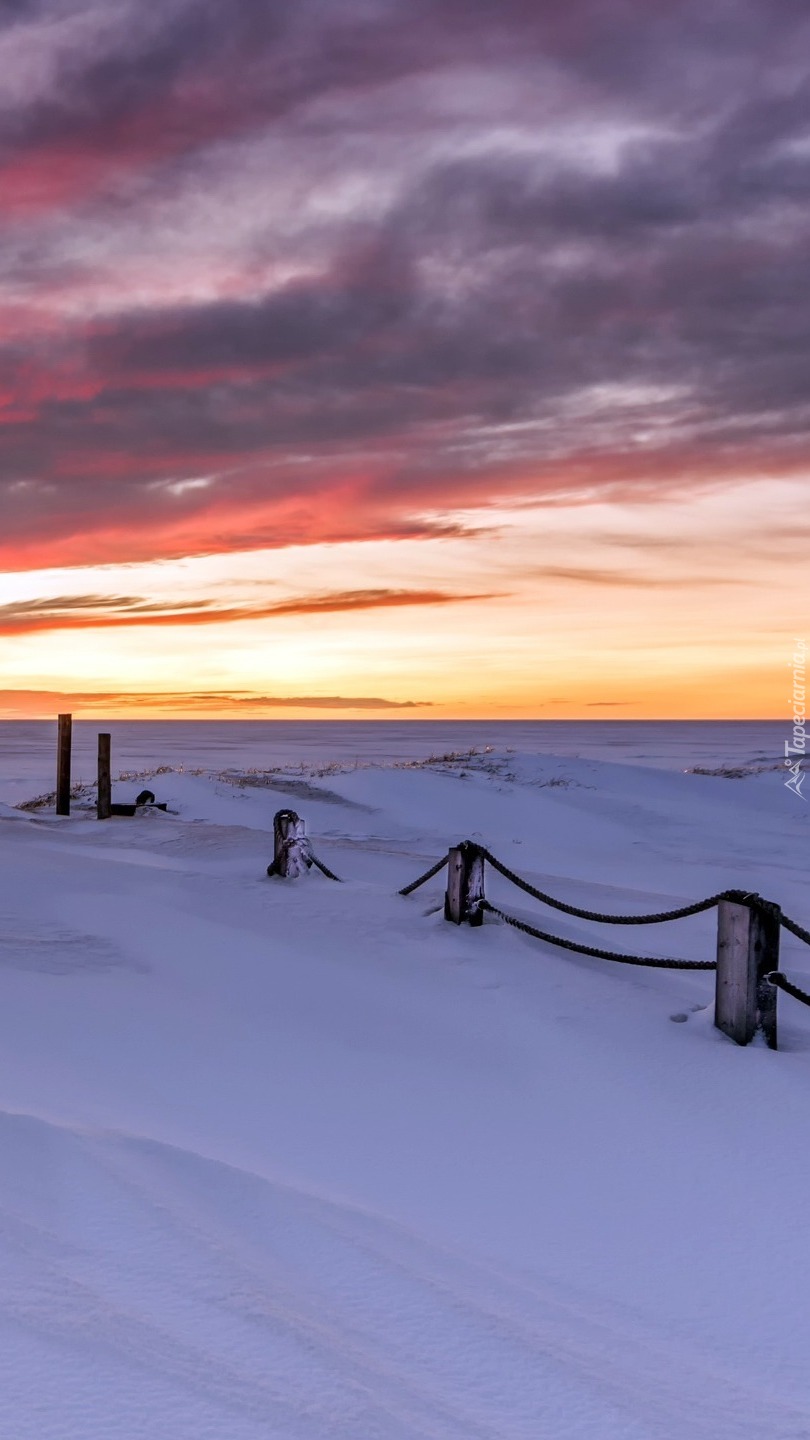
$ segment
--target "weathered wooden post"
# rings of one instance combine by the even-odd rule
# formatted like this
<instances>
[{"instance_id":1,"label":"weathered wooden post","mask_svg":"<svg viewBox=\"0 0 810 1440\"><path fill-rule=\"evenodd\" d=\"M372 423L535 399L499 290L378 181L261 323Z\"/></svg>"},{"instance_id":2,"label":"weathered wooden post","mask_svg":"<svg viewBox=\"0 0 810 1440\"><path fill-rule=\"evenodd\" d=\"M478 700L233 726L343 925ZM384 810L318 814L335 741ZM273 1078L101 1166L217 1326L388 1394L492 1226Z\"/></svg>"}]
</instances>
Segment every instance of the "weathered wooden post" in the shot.
<instances>
[{"instance_id":1,"label":"weathered wooden post","mask_svg":"<svg viewBox=\"0 0 810 1440\"><path fill-rule=\"evenodd\" d=\"M310 844L306 837L304 821L293 810L285 809L277 812L274 816L274 859L266 871L269 876L276 875L285 878L293 878L307 871L312 863Z\"/></svg>"},{"instance_id":2,"label":"weathered wooden post","mask_svg":"<svg viewBox=\"0 0 810 1440\"><path fill-rule=\"evenodd\" d=\"M98 733L97 793L97 818L101 820L109 818L111 814L111 737L109 733Z\"/></svg>"},{"instance_id":3,"label":"weathered wooden post","mask_svg":"<svg viewBox=\"0 0 810 1440\"><path fill-rule=\"evenodd\" d=\"M781 928L781 909L776 903L763 901L758 905L753 918L753 941L757 978L757 1021L769 1048L777 1050L777 1005L778 989L766 979L770 972L778 970Z\"/></svg>"},{"instance_id":4,"label":"weathered wooden post","mask_svg":"<svg viewBox=\"0 0 810 1440\"><path fill-rule=\"evenodd\" d=\"M56 815L68 816L70 812L72 721L72 714L58 714L57 758Z\"/></svg>"},{"instance_id":5,"label":"weathered wooden post","mask_svg":"<svg viewBox=\"0 0 810 1440\"><path fill-rule=\"evenodd\" d=\"M770 971L779 970L780 908L756 895L752 895L744 901L722 900L718 903L718 918L715 1026L742 1046L749 1043L760 1028L770 1049L777 1049L776 988L765 978Z\"/></svg>"},{"instance_id":6,"label":"weathered wooden post","mask_svg":"<svg viewBox=\"0 0 810 1440\"><path fill-rule=\"evenodd\" d=\"M483 922L483 909L480 902L484 900L484 858L479 846L470 841L465 841L448 851L448 877L444 911L445 919L459 925L466 919L471 926L480 926Z\"/></svg>"}]
</instances>

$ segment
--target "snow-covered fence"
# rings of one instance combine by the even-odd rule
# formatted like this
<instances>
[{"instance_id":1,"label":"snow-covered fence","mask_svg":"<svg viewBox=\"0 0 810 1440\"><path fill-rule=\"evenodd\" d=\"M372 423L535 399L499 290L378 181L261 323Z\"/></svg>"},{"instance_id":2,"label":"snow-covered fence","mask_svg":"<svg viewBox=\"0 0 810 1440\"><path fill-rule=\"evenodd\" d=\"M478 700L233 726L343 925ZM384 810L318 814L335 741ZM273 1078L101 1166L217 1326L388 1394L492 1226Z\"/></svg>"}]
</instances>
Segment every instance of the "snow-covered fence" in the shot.
<instances>
[{"instance_id":1,"label":"snow-covered fence","mask_svg":"<svg viewBox=\"0 0 810 1440\"><path fill-rule=\"evenodd\" d=\"M313 852L312 845L305 832L305 822L292 809L281 809L274 816L274 859L267 868L268 876L291 878L301 875L314 866L328 878L338 882L339 878L324 865Z\"/></svg>"},{"instance_id":2,"label":"snow-covered fence","mask_svg":"<svg viewBox=\"0 0 810 1440\"><path fill-rule=\"evenodd\" d=\"M747 1045L759 1031L770 1048L777 1049L777 988L810 1005L810 998L778 971L780 932L784 927L810 946L810 933L782 914L780 907L751 892L727 890L680 908L643 915L619 915L588 910L562 901L538 889L502 863L484 847L469 840L451 848L443 858L399 893L407 896L448 865L444 912L446 920L480 926L486 912L521 932L568 951L626 964L667 969L716 971L715 1025L739 1044ZM499 909L486 899L484 882L485 862L530 897L558 911L590 922L623 925L644 925L666 923L718 908L716 959L691 960L625 953L583 944L547 932Z\"/></svg>"}]
</instances>

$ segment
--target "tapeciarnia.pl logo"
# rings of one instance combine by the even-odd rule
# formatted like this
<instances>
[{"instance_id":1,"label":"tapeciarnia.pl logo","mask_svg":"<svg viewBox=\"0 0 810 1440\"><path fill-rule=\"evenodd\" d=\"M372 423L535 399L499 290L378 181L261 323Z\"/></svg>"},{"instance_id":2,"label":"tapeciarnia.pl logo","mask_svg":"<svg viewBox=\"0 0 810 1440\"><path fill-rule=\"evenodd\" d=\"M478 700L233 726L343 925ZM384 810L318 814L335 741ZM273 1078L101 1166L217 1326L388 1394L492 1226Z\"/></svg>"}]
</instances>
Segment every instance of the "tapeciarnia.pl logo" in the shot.
<instances>
[{"instance_id":1,"label":"tapeciarnia.pl logo","mask_svg":"<svg viewBox=\"0 0 810 1440\"><path fill-rule=\"evenodd\" d=\"M801 790L807 773L801 766L807 752L806 736L806 640L801 637L796 639L794 652L792 656L793 687L792 692L792 739L785 741L785 757L784 764L791 772L784 782L787 788L803 799L807 798Z\"/></svg>"}]
</instances>

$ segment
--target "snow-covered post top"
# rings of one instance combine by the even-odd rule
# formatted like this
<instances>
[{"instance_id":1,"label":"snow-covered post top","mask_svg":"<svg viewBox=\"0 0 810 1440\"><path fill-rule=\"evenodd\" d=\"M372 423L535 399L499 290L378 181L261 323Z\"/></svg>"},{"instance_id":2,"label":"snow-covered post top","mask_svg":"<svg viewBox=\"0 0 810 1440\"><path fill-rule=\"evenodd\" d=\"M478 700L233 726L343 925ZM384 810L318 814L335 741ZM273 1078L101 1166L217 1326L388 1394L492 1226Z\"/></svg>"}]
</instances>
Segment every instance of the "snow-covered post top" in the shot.
<instances>
[{"instance_id":1,"label":"snow-covered post top","mask_svg":"<svg viewBox=\"0 0 810 1440\"><path fill-rule=\"evenodd\" d=\"M305 834L305 823L293 810L285 809L277 812L274 817L274 859L266 872L271 876L276 875L286 878L293 878L303 873L312 866L312 852L310 843Z\"/></svg>"},{"instance_id":2,"label":"snow-covered post top","mask_svg":"<svg viewBox=\"0 0 810 1440\"><path fill-rule=\"evenodd\" d=\"M451 847L448 853L448 878L445 899L445 919L457 924L467 920L470 925L477 926L483 924L483 909L480 902L484 899L484 858L479 846L470 841L465 841L455 847Z\"/></svg>"}]
</instances>

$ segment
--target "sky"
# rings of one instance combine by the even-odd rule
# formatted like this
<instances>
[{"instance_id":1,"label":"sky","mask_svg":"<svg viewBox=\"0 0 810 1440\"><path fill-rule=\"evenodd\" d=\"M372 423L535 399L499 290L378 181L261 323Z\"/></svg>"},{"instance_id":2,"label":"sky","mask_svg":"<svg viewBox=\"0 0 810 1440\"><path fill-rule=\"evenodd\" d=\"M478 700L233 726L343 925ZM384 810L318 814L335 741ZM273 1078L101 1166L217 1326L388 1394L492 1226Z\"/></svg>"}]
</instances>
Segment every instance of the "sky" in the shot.
<instances>
[{"instance_id":1,"label":"sky","mask_svg":"<svg viewBox=\"0 0 810 1440\"><path fill-rule=\"evenodd\" d=\"M807 551L810 538L810 9L798 0L227 0L3 0L0 28L0 716L88 716L685 718L779 717L790 713L794 643L807 629Z\"/></svg>"}]
</instances>

